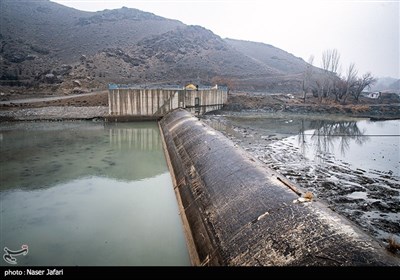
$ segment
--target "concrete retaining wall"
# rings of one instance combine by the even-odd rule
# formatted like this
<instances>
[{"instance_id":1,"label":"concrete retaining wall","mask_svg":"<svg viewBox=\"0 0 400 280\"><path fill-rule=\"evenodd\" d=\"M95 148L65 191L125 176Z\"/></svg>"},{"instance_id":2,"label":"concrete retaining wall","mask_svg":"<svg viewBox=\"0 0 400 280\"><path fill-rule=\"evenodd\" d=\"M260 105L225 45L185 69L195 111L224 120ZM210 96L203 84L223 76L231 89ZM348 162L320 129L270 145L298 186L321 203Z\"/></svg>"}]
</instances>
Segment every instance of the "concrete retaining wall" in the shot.
<instances>
[{"instance_id":1,"label":"concrete retaining wall","mask_svg":"<svg viewBox=\"0 0 400 280\"><path fill-rule=\"evenodd\" d=\"M109 89L108 99L109 103L109 116L146 116L159 117L164 115L170 111L179 108L184 108L194 113L203 114L210 111L221 109L227 100L227 90L221 89L193 90L169 89L145 89L125 88ZM198 103L195 102L197 97Z\"/></svg>"},{"instance_id":2,"label":"concrete retaining wall","mask_svg":"<svg viewBox=\"0 0 400 280\"><path fill-rule=\"evenodd\" d=\"M184 110L178 109L165 116L160 122L160 128L163 133L167 159L174 179L175 192L179 203L191 258L194 265L307 265L400 265L400 260L388 252L373 239L347 220L328 209L325 205L314 201L307 203L293 203L300 197L289 186L286 180L235 145L231 141Z\"/></svg>"}]
</instances>

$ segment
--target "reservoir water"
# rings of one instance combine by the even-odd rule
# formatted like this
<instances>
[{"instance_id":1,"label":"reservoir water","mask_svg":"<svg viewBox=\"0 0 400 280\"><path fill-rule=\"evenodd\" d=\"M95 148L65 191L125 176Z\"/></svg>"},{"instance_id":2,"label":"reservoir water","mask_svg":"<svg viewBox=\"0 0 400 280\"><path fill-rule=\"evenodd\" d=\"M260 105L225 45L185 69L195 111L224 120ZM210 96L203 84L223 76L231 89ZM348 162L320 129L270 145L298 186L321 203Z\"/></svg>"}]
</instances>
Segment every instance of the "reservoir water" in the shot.
<instances>
[{"instance_id":1,"label":"reservoir water","mask_svg":"<svg viewBox=\"0 0 400 280\"><path fill-rule=\"evenodd\" d=\"M15 256L18 265L72 265L85 266L190 265L182 225L170 175L162 149L162 142L156 122L106 124L99 122L81 122L70 122L0 123L0 134L1 156L0 160L1 228L0 247L16 251L27 245L30 251L25 255ZM10 265L2 258L1 265Z\"/></svg>"}]
</instances>

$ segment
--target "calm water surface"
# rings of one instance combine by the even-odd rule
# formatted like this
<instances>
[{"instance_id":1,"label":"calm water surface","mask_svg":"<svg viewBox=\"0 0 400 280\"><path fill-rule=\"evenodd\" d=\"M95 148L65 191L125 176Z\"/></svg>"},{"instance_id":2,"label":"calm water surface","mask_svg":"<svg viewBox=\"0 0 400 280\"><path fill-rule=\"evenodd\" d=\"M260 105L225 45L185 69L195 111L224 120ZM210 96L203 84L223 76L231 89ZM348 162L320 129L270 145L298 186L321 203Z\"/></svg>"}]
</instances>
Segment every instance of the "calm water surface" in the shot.
<instances>
[{"instance_id":1,"label":"calm water surface","mask_svg":"<svg viewBox=\"0 0 400 280\"><path fill-rule=\"evenodd\" d=\"M375 170L392 174L400 177L400 120L379 121L379 122L366 120L352 121L332 121L326 120L312 123L306 130L300 130L298 135L287 138L286 141L301 149L302 153L308 158L317 162L324 161L325 155L330 154L337 160L348 163L355 168L366 170Z\"/></svg>"},{"instance_id":2,"label":"calm water surface","mask_svg":"<svg viewBox=\"0 0 400 280\"><path fill-rule=\"evenodd\" d=\"M88 122L40 122L32 123L0 124L1 157L0 162L1 226L0 249L6 247L12 250L19 250L23 244L29 245L28 255L16 257L18 265L129 265L190 265L181 222L170 176L163 153L161 140L156 123L107 124ZM2 259L2 265L8 264Z\"/></svg>"},{"instance_id":3,"label":"calm water surface","mask_svg":"<svg viewBox=\"0 0 400 280\"><path fill-rule=\"evenodd\" d=\"M337 160L345 161L356 168L384 171L400 177L400 120L374 121L344 117L324 116L309 116L283 115L267 113L263 114L241 114L237 116L210 117L206 120L210 125L226 134L240 137L244 145L257 144L259 139L266 143L279 140L298 148L309 159L315 161L325 160L325 155L331 154Z\"/></svg>"}]
</instances>

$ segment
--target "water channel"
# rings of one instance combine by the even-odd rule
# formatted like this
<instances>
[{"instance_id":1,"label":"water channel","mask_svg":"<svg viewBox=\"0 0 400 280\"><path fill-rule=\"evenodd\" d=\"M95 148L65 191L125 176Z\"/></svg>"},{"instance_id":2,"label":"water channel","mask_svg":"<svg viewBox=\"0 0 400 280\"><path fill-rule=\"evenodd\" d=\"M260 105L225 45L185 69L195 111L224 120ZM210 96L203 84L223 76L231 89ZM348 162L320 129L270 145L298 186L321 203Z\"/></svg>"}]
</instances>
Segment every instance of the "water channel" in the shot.
<instances>
[{"instance_id":1,"label":"water channel","mask_svg":"<svg viewBox=\"0 0 400 280\"><path fill-rule=\"evenodd\" d=\"M28 245L29 250L28 254L15 257L18 265L74 265L83 266L190 265L185 239L170 175L162 149L162 143L157 125L153 122L106 124L102 122L74 121L76 122L40 122L0 123L0 142L1 146L0 171L1 234L0 243L1 249L20 250L22 245ZM2 265L9 265L2 259Z\"/></svg>"}]
</instances>

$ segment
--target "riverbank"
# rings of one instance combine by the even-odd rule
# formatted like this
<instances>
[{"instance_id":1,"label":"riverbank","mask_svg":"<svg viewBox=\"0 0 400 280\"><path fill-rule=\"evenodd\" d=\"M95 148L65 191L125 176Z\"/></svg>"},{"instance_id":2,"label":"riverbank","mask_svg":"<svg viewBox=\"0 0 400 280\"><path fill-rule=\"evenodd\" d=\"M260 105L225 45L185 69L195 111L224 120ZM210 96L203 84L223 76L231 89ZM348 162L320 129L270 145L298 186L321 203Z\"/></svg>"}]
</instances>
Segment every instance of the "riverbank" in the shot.
<instances>
[{"instance_id":1,"label":"riverbank","mask_svg":"<svg viewBox=\"0 0 400 280\"><path fill-rule=\"evenodd\" d=\"M240 92L242 93L230 93L228 96L228 102L221 111L224 112L242 112L246 111L257 112L277 112L297 114L328 114L358 117L367 117L373 119L400 119L400 96L393 93L383 93L379 99L374 99L365 97L361 97L357 103L353 100L349 100L346 106L330 100L324 100L321 102L316 98L308 95L305 104L301 94L276 94Z\"/></svg>"},{"instance_id":2,"label":"riverbank","mask_svg":"<svg viewBox=\"0 0 400 280\"><path fill-rule=\"evenodd\" d=\"M0 110L0 121L20 121L53 120L51 121L60 120L80 120L99 119L103 119L108 113L108 107L102 106L90 106L86 107L66 106L48 106L50 107L32 108L20 108L8 110Z\"/></svg>"},{"instance_id":3,"label":"riverbank","mask_svg":"<svg viewBox=\"0 0 400 280\"><path fill-rule=\"evenodd\" d=\"M326 202L330 208L351 220L376 238L387 244L389 238L393 237L400 241L399 213L400 197L400 183L398 147L398 139L399 125L398 120L373 122L368 119L341 116L316 114L297 114L252 112L247 111L218 115L212 115L204 116L204 121L221 132L227 137L272 169L276 171L307 191L312 192L316 199L320 199ZM382 132L385 126L386 130Z\"/></svg>"},{"instance_id":4,"label":"riverbank","mask_svg":"<svg viewBox=\"0 0 400 280\"><path fill-rule=\"evenodd\" d=\"M337 116L356 117L364 117L372 119L381 120L400 119L400 96L395 94L385 93L378 99L374 99L361 97L359 103L351 103L343 105L332 102L325 101L321 103L315 98L311 96L307 97L307 102L303 103L302 95L298 94L277 94L240 92L235 92L228 95L228 101L222 110L211 112L211 114L234 114L243 112L274 113L287 113L300 115L315 114L329 114ZM65 96L44 96L40 98L26 98L26 96L14 97L9 100L0 102L0 121L48 120L105 118L108 113L108 100L107 91L101 91L85 94Z\"/></svg>"},{"instance_id":5,"label":"riverbank","mask_svg":"<svg viewBox=\"0 0 400 280\"><path fill-rule=\"evenodd\" d=\"M44 120L63 120L86 119L104 119L108 114L108 102L107 91L101 91L85 94L66 96L45 96L38 98L23 98L24 96L10 100L0 102L0 121L21 121Z\"/></svg>"}]
</instances>

